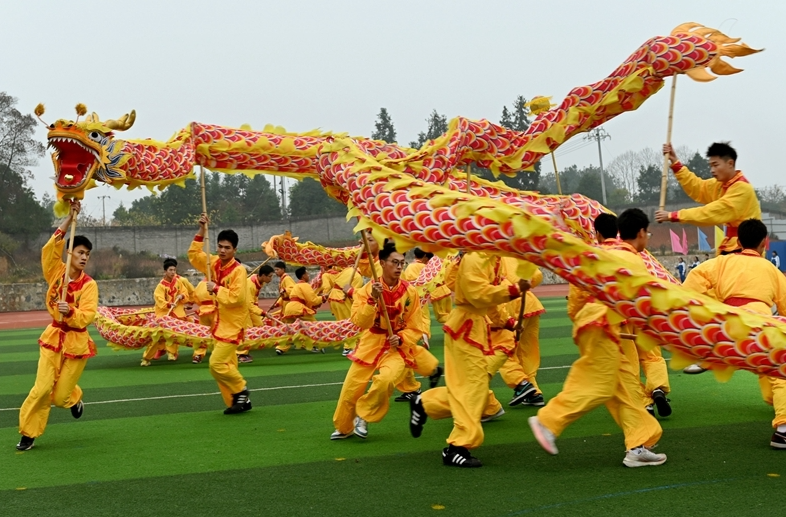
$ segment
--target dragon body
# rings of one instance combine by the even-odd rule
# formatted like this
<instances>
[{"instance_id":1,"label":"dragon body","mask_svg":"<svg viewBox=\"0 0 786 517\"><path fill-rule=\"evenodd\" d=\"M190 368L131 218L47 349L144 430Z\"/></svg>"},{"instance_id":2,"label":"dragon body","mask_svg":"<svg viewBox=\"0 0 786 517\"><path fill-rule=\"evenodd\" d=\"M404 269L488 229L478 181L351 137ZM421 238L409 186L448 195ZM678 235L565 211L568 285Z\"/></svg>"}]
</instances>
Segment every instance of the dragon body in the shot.
<instances>
[{"instance_id":1,"label":"dragon body","mask_svg":"<svg viewBox=\"0 0 786 517\"><path fill-rule=\"evenodd\" d=\"M550 270L588 291L638 328L638 342L645 347L663 344L671 349L677 361L705 360L720 374L739 368L786 378L786 324L775 318L755 315L685 290L665 277L633 275L605 251L591 244L591 220L605 208L589 199L573 196L539 196L472 178L469 188L457 169L472 161L497 173L514 174L526 170L571 137L636 108L662 87L665 79L682 72L698 80L712 80L708 69L719 75L739 72L720 58L752 54L755 50L714 30L689 23L674 30L671 35L649 39L605 79L591 85L574 88L559 105L538 115L526 132L516 132L484 120L452 119L446 133L417 150L348 135L315 132L295 134L269 126L258 132L247 128L236 129L193 123L168 142L115 140L113 131L127 126L134 112L102 129L96 115L83 122L57 121L50 130L59 197L80 197L96 181L134 188L141 185L160 188L192 178L195 164L222 172L266 173L318 179L330 195L348 205L350 215L359 217L358 229L371 228L375 238L392 237L403 250L416 245L439 254L454 249L512 255Z\"/></svg>"}]
</instances>

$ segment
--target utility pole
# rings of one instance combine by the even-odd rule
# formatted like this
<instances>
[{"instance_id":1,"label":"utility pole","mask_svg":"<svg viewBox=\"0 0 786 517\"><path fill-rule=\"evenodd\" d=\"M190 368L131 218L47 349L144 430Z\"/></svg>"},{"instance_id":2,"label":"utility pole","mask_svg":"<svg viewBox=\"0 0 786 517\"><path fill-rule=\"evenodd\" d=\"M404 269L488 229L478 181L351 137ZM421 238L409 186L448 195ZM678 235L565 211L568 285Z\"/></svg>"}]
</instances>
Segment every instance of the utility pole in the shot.
<instances>
[{"instance_id":1,"label":"utility pole","mask_svg":"<svg viewBox=\"0 0 786 517\"><path fill-rule=\"evenodd\" d=\"M102 201L102 225L106 227L106 222L105 203L105 199L111 197L107 195L102 195L104 196L98 196Z\"/></svg>"},{"instance_id":2,"label":"utility pole","mask_svg":"<svg viewBox=\"0 0 786 517\"><path fill-rule=\"evenodd\" d=\"M282 176L280 180L280 189L282 208L282 214L284 218L289 219L287 213L286 190L285 192L286 177Z\"/></svg>"},{"instance_id":3,"label":"utility pole","mask_svg":"<svg viewBox=\"0 0 786 517\"><path fill-rule=\"evenodd\" d=\"M598 145L601 184L603 201L604 207L607 203L607 198L603 165L602 158L601 141L612 137L601 127L597 127L590 131L585 137L585 139L596 140Z\"/></svg>"}]
</instances>

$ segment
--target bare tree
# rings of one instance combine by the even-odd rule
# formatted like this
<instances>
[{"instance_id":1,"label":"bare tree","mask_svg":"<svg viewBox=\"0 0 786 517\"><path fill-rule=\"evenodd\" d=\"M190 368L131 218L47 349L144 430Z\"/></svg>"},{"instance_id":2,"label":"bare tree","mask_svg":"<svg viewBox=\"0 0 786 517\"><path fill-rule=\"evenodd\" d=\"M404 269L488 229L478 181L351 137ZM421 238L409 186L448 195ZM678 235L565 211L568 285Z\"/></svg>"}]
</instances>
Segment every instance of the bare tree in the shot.
<instances>
[{"instance_id":1,"label":"bare tree","mask_svg":"<svg viewBox=\"0 0 786 517\"><path fill-rule=\"evenodd\" d=\"M30 171L25 168L36 164L38 159L44 155L45 149L44 145L35 139L35 133L36 121L32 115L24 115L15 108L18 99L0 91L0 163L12 170L26 177L30 177Z\"/></svg>"}]
</instances>

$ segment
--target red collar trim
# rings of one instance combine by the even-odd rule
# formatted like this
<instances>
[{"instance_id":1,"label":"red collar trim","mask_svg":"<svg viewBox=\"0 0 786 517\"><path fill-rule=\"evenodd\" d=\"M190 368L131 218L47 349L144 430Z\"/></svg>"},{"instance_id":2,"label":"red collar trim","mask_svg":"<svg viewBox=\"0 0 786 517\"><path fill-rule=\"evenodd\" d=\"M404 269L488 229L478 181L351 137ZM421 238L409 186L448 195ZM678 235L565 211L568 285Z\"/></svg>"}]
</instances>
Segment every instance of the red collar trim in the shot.
<instances>
[{"instance_id":1,"label":"red collar trim","mask_svg":"<svg viewBox=\"0 0 786 517\"><path fill-rule=\"evenodd\" d=\"M746 183L750 183L744 176L741 171L737 170L735 174L729 181L725 182L722 186L724 193L735 183L739 182Z\"/></svg>"}]
</instances>

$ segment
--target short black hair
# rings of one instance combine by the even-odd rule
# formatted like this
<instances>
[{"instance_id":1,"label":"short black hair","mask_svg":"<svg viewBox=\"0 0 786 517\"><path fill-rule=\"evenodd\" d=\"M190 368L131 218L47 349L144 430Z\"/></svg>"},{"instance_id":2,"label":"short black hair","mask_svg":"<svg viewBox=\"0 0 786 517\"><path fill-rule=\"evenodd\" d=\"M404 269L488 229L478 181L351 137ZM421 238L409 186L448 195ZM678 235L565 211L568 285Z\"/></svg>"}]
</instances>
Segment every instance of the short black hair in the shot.
<instances>
[{"instance_id":1,"label":"short black hair","mask_svg":"<svg viewBox=\"0 0 786 517\"><path fill-rule=\"evenodd\" d=\"M763 222L757 219L748 219L740 224L738 228L738 238L741 244L744 249L754 249L758 248L768 235L768 228Z\"/></svg>"},{"instance_id":2,"label":"short black hair","mask_svg":"<svg viewBox=\"0 0 786 517\"><path fill-rule=\"evenodd\" d=\"M217 243L222 241L226 241L232 244L233 248L238 248L239 238L237 234L234 230L228 229L226 230L222 230L218 235L217 239Z\"/></svg>"},{"instance_id":3,"label":"short black hair","mask_svg":"<svg viewBox=\"0 0 786 517\"><path fill-rule=\"evenodd\" d=\"M266 264L260 267L258 271L258 274L267 276L273 274L275 269L271 266Z\"/></svg>"},{"instance_id":4,"label":"short black hair","mask_svg":"<svg viewBox=\"0 0 786 517\"><path fill-rule=\"evenodd\" d=\"M425 257L426 257L427 254L421 249L417 247L413 249L413 253L414 255L417 259L421 259Z\"/></svg>"},{"instance_id":5,"label":"short black hair","mask_svg":"<svg viewBox=\"0 0 786 517\"><path fill-rule=\"evenodd\" d=\"M706 153L707 158L716 157L726 160L731 159L736 163L737 157L737 153L735 149L730 146L728 142L717 142L712 144L711 144Z\"/></svg>"},{"instance_id":6,"label":"short black hair","mask_svg":"<svg viewBox=\"0 0 786 517\"><path fill-rule=\"evenodd\" d=\"M300 267L295 270L295 275L298 280L300 280L306 273L307 272L306 267Z\"/></svg>"},{"instance_id":7,"label":"short black hair","mask_svg":"<svg viewBox=\"0 0 786 517\"><path fill-rule=\"evenodd\" d=\"M92 251L92 244L90 240L86 236L80 235L75 235L73 242L73 249L80 245L85 247L88 251Z\"/></svg>"},{"instance_id":8,"label":"short black hair","mask_svg":"<svg viewBox=\"0 0 786 517\"><path fill-rule=\"evenodd\" d=\"M618 219L614 214L606 213L602 213L597 216L594 222L594 230L598 233L605 239L609 239L616 238L618 233Z\"/></svg>"},{"instance_id":9,"label":"short black hair","mask_svg":"<svg viewBox=\"0 0 786 517\"><path fill-rule=\"evenodd\" d=\"M389 258L391 254L397 252L397 250L394 242L389 241L384 244L383 248L379 252L379 261L385 261Z\"/></svg>"},{"instance_id":10,"label":"short black hair","mask_svg":"<svg viewBox=\"0 0 786 517\"><path fill-rule=\"evenodd\" d=\"M619 231L620 237L623 240L630 240L635 239L641 230L647 230L649 225L649 220L646 214L639 208L631 208L624 211L619 217L617 223Z\"/></svg>"},{"instance_id":11,"label":"short black hair","mask_svg":"<svg viewBox=\"0 0 786 517\"><path fill-rule=\"evenodd\" d=\"M165 271L169 269L169 267L177 267L178 263L176 259L172 258L168 258L164 260L163 264L163 268Z\"/></svg>"},{"instance_id":12,"label":"short black hair","mask_svg":"<svg viewBox=\"0 0 786 517\"><path fill-rule=\"evenodd\" d=\"M274 264L274 268L277 268L286 270L286 263L282 261L278 261Z\"/></svg>"}]
</instances>

